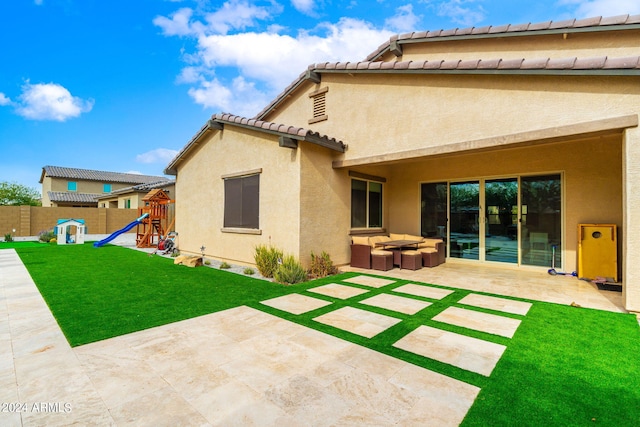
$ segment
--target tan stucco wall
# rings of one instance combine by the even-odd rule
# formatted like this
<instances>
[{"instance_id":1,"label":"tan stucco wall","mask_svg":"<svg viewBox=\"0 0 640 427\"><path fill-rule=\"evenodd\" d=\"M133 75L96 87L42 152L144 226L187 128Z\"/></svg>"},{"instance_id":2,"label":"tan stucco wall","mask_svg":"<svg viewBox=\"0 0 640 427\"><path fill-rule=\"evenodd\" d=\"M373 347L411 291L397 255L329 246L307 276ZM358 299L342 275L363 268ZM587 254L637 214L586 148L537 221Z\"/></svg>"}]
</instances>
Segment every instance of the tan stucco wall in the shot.
<instances>
[{"instance_id":1,"label":"tan stucco wall","mask_svg":"<svg viewBox=\"0 0 640 427\"><path fill-rule=\"evenodd\" d=\"M623 247L623 278L626 284L623 288L623 299L626 309L640 313L640 255L640 129L634 128L626 130L623 141L623 174L625 207L623 220L624 224Z\"/></svg>"},{"instance_id":2,"label":"tan stucco wall","mask_svg":"<svg viewBox=\"0 0 640 427\"><path fill-rule=\"evenodd\" d=\"M319 255L324 251L328 253L335 264L347 264L350 255L348 244L348 232L350 224L350 187L346 185L348 181L347 170L334 170L331 166L331 159L336 156L326 149L306 143L302 143L300 148L301 164L301 183L300 204L301 208L300 223L300 258L303 264L309 266L312 252Z\"/></svg>"},{"instance_id":3,"label":"tan stucco wall","mask_svg":"<svg viewBox=\"0 0 640 427\"><path fill-rule=\"evenodd\" d=\"M640 38L640 30L631 31L580 33L567 34L566 38L561 34L524 37L520 36L485 38L478 38L461 43L460 41L431 41L426 43L402 44L403 53L401 57L387 56L385 60L441 60L458 59L465 60L486 59L549 58L566 58L570 57L589 58L597 56L622 57L637 55L637 42Z\"/></svg>"},{"instance_id":4,"label":"tan stucco wall","mask_svg":"<svg viewBox=\"0 0 640 427\"><path fill-rule=\"evenodd\" d=\"M327 97L327 112L329 120L315 124L313 129L350 144L344 159L364 158L370 156L478 140L486 138L569 125L637 113L640 102L640 86L634 78L617 77L605 79L598 77L507 76L453 76L323 75L323 85L329 86ZM310 101L302 98L281 114L279 120L285 123L308 126L300 122L309 118L304 115Z\"/></svg>"},{"instance_id":5,"label":"tan stucco wall","mask_svg":"<svg viewBox=\"0 0 640 427\"><path fill-rule=\"evenodd\" d=\"M299 173L300 167L299 150L279 147L277 136L254 132L227 125L223 131L210 132L189 157L178 165L178 172L176 190L180 196L176 202L176 230L179 234L179 249L186 252L200 253L200 246L206 246L205 255L212 257L250 265L254 263L254 247L259 244L270 244L298 257L300 249L300 180ZM223 175L235 174L260 168L260 235L222 232L224 213L224 188Z\"/></svg>"}]
</instances>

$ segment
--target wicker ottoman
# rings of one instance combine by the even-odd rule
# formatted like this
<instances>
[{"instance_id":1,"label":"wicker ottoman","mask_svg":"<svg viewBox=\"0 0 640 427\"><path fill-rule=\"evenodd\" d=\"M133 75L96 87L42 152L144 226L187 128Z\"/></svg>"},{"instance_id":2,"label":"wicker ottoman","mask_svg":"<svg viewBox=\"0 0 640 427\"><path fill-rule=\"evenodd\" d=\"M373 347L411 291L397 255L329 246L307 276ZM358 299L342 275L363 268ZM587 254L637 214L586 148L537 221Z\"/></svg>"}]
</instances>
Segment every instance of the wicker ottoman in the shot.
<instances>
[{"instance_id":1,"label":"wicker ottoman","mask_svg":"<svg viewBox=\"0 0 640 427\"><path fill-rule=\"evenodd\" d=\"M387 271L393 269L393 253L389 251L381 250L371 250L371 259L372 269L383 271Z\"/></svg>"},{"instance_id":2,"label":"wicker ottoman","mask_svg":"<svg viewBox=\"0 0 640 427\"><path fill-rule=\"evenodd\" d=\"M440 263L437 249L433 248L423 248L418 251L422 253L422 260L423 266L431 268L439 265Z\"/></svg>"},{"instance_id":3,"label":"wicker ottoman","mask_svg":"<svg viewBox=\"0 0 640 427\"><path fill-rule=\"evenodd\" d=\"M401 252L401 268L405 269L416 270L422 268L422 253L415 250L406 250Z\"/></svg>"}]
</instances>

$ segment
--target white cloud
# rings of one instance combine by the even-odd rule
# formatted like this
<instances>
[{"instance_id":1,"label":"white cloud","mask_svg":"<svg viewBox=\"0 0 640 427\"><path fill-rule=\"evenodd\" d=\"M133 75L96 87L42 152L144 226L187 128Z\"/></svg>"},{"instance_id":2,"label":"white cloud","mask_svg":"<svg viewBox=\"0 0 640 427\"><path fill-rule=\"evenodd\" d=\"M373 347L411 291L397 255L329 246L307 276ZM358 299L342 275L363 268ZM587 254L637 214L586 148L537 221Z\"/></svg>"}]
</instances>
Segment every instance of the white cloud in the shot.
<instances>
[{"instance_id":1,"label":"white cloud","mask_svg":"<svg viewBox=\"0 0 640 427\"><path fill-rule=\"evenodd\" d=\"M171 36L175 35L184 36L202 36L210 34L226 34L232 30L242 30L257 25L258 21L271 19L272 15L281 12L281 6L274 2L270 7L263 7L252 4L244 0L230 0L222 4L218 10L204 15L204 22L192 19L194 11L189 8L182 8L171 14L169 18L162 16L158 16L153 20L154 24L162 29L164 35Z\"/></svg>"},{"instance_id":2,"label":"white cloud","mask_svg":"<svg viewBox=\"0 0 640 427\"><path fill-rule=\"evenodd\" d=\"M486 15L485 11L482 6L477 4L479 0L447 0L435 5L437 15L440 16L449 18L454 23L466 26L472 26L475 24L484 20Z\"/></svg>"},{"instance_id":3,"label":"white cloud","mask_svg":"<svg viewBox=\"0 0 640 427\"><path fill-rule=\"evenodd\" d=\"M4 106L12 104L11 103L11 101L4 93L0 92L0 106Z\"/></svg>"},{"instance_id":4,"label":"white cloud","mask_svg":"<svg viewBox=\"0 0 640 427\"><path fill-rule=\"evenodd\" d=\"M132 170L128 171L124 172L124 173L131 174L142 175L142 172L134 170Z\"/></svg>"},{"instance_id":5,"label":"white cloud","mask_svg":"<svg viewBox=\"0 0 640 427\"><path fill-rule=\"evenodd\" d=\"M396 9L396 14L393 16L385 20L385 26L400 33L412 31L416 29L422 17L421 15L415 15L413 12L413 4L407 4Z\"/></svg>"},{"instance_id":6,"label":"white cloud","mask_svg":"<svg viewBox=\"0 0 640 427\"><path fill-rule=\"evenodd\" d=\"M628 14L636 14L640 13L640 2L637 0L561 0L559 4L563 5L574 6L576 9L574 16L581 18L601 16L612 16Z\"/></svg>"},{"instance_id":7,"label":"white cloud","mask_svg":"<svg viewBox=\"0 0 640 427\"><path fill-rule=\"evenodd\" d=\"M68 119L77 117L83 113L91 111L94 104L94 100L84 100L80 98L72 96L70 92L62 86L54 83L42 84L31 84L27 81L22 87L22 93L18 98L19 100L16 106L16 112L20 115L28 119L37 120L46 120L65 121Z\"/></svg>"},{"instance_id":8,"label":"white cloud","mask_svg":"<svg viewBox=\"0 0 640 427\"><path fill-rule=\"evenodd\" d=\"M179 36L196 35L195 29L192 29L190 22L191 17L193 13L193 10L189 8L182 8L171 14L169 18L162 16L156 17L153 21L154 24L162 29L164 35L171 36L177 35Z\"/></svg>"},{"instance_id":9,"label":"white cloud","mask_svg":"<svg viewBox=\"0 0 640 427\"><path fill-rule=\"evenodd\" d=\"M379 45L381 40L388 39L393 33L389 31L377 30L370 25L362 21L344 18L336 24L324 23L319 28L324 32L323 36L302 32L295 37L271 33L243 33L231 35L214 35L200 38L198 45L199 68L186 67L180 77L181 81L206 81L201 87L188 91L196 102L210 108L221 108L225 111L234 113L239 110L257 113L277 94L301 74L311 63L362 60ZM244 92L252 96L247 98L236 92L239 80L235 79L233 93L219 80L208 80L204 75L219 67L235 67L244 79ZM246 85L249 79L253 79L267 87L269 94L260 96L260 100L267 100L260 107L249 109L249 105L257 104L254 100L259 93L254 85L250 87ZM197 77L198 69L201 75Z\"/></svg>"},{"instance_id":10,"label":"white cloud","mask_svg":"<svg viewBox=\"0 0 640 427\"><path fill-rule=\"evenodd\" d=\"M173 159L177 155L178 151L170 149L163 148L159 148L137 155L135 160L140 163L167 163ZM130 173L140 173L138 172L127 172Z\"/></svg>"},{"instance_id":11,"label":"white cloud","mask_svg":"<svg viewBox=\"0 0 640 427\"><path fill-rule=\"evenodd\" d=\"M308 65L319 62L354 61L362 60L396 31L375 28L369 23L358 19L342 18L337 23L323 22L308 30L299 30L294 34L284 34L285 29L277 24L268 26L266 31L246 31L246 29L261 26L261 21L272 19L279 11L277 6L261 7L250 5L245 1L230 0L213 13L196 16L197 12L190 9L180 9L168 18L158 17L153 21L168 36L184 36L195 41L195 50L182 55L186 65L175 81L192 86L187 91L195 102L207 108L242 115L252 116L262 109L279 93L307 69ZM417 19L410 4L397 9L398 14L392 22L396 27L406 29ZM296 3L300 7L313 3L300 1Z\"/></svg>"},{"instance_id":12,"label":"white cloud","mask_svg":"<svg viewBox=\"0 0 640 427\"><path fill-rule=\"evenodd\" d=\"M43 0L34 0L34 4L38 5L42 5L43 4Z\"/></svg>"},{"instance_id":13,"label":"white cloud","mask_svg":"<svg viewBox=\"0 0 640 427\"><path fill-rule=\"evenodd\" d=\"M315 2L312 0L292 0L291 2L295 9L304 14L313 14L315 6Z\"/></svg>"}]
</instances>

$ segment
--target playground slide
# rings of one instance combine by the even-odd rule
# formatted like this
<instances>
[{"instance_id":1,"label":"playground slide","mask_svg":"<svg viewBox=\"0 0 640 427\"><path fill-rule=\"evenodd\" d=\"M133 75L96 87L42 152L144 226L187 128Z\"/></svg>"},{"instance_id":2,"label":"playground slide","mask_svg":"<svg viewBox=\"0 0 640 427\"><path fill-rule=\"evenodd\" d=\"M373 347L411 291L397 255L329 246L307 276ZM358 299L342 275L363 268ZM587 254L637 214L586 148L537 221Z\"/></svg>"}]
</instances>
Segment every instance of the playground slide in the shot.
<instances>
[{"instance_id":1,"label":"playground slide","mask_svg":"<svg viewBox=\"0 0 640 427\"><path fill-rule=\"evenodd\" d=\"M147 217L150 214L146 213L140 217L135 220L120 230L116 231L104 239L93 243L93 247L99 247L111 241L120 235L129 231L134 227L142 223L143 219Z\"/></svg>"}]
</instances>

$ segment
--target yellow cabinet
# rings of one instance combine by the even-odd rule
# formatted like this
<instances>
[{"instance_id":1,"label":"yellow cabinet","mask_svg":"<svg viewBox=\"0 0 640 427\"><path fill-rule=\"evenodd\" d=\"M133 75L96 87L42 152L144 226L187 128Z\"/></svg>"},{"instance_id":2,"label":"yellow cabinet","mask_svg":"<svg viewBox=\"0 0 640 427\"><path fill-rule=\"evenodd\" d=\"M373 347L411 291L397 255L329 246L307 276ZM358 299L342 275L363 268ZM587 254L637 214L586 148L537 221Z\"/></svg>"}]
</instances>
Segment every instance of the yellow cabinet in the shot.
<instances>
[{"instance_id":1,"label":"yellow cabinet","mask_svg":"<svg viewBox=\"0 0 640 427\"><path fill-rule=\"evenodd\" d=\"M602 277L613 278L616 283L618 279L617 250L617 228L615 224L578 224L578 277L593 279L597 277Z\"/></svg>"}]
</instances>

